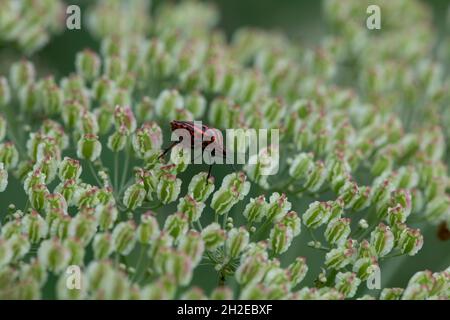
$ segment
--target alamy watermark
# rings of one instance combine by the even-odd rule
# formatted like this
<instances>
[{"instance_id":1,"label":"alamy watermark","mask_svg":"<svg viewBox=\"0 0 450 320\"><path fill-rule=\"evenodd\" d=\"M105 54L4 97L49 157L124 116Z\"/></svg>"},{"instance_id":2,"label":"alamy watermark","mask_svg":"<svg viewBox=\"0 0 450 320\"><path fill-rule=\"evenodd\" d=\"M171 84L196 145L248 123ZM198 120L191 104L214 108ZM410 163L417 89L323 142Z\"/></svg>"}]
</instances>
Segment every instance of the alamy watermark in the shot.
<instances>
[{"instance_id":1,"label":"alamy watermark","mask_svg":"<svg viewBox=\"0 0 450 320\"><path fill-rule=\"evenodd\" d=\"M367 29L372 30L380 30L381 28L381 10L379 6L377 5L369 5L366 10L366 14L371 14L367 17L366 21L366 25Z\"/></svg>"}]
</instances>

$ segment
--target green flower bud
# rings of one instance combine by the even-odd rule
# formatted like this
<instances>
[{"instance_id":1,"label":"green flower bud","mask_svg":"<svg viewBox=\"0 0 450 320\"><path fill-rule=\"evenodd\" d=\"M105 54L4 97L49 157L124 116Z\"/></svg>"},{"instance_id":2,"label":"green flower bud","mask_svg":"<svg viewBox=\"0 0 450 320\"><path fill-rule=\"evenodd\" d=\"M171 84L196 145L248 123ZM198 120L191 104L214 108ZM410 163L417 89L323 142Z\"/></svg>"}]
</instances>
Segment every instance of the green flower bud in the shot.
<instances>
[{"instance_id":1,"label":"green flower bud","mask_svg":"<svg viewBox=\"0 0 450 320\"><path fill-rule=\"evenodd\" d=\"M187 232L189 228L189 224L188 217L184 214L180 212L176 213L168 216L165 222L164 226L164 230L176 240L180 238L182 236Z\"/></svg>"},{"instance_id":2,"label":"green flower bud","mask_svg":"<svg viewBox=\"0 0 450 320\"><path fill-rule=\"evenodd\" d=\"M251 180L255 182L260 186L265 189L269 189L268 179L269 175L277 172L278 168L279 151L277 146L269 146L269 147L261 149L258 154L252 155L249 160L249 164L245 165L244 168Z\"/></svg>"},{"instance_id":3,"label":"green flower bud","mask_svg":"<svg viewBox=\"0 0 450 320\"><path fill-rule=\"evenodd\" d=\"M224 230L222 229L218 223L211 223L211 224L204 228L201 233L205 246L208 251L212 251L219 247L224 243L226 238L226 234Z\"/></svg>"},{"instance_id":4,"label":"green flower bud","mask_svg":"<svg viewBox=\"0 0 450 320\"><path fill-rule=\"evenodd\" d=\"M93 208L99 204L99 199L98 197L99 193L99 189L97 186L85 185L81 185L76 191L75 198L74 200L77 206L84 209L87 208Z\"/></svg>"},{"instance_id":5,"label":"green flower bud","mask_svg":"<svg viewBox=\"0 0 450 320\"><path fill-rule=\"evenodd\" d=\"M101 152L102 146L96 135L90 134L86 134L78 141L77 148L77 156L82 159L86 159L92 162L93 161L95 160L100 156Z\"/></svg>"},{"instance_id":6,"label":"green flower bud","mask_svg":"<svg viewBox=\"0 0 450 320\"><path fill-rule=\"evenodd\" d=\"M136 241L136 227L133 221L124 222L117 224L113 231L112 236L112 240L113 246L115 251L122 255L126 256L131 252L135 245Z\"/></svg>"},{"instance_id":7,"label":"green flower bud","mask_svg":"<svg viewBox=\"0 0 450 320\"><path fill-rule=\"evenodd\" d=\"M314 163L313 162L313 154L311 153L300 153L294 158L290 164L289 173L290 176L296 179L301 179L306 177L307 175L313 168Z\"/></svg>"},{"instance_id":8,"label":"green flower bud","mask_svg":"<svg viewBox=\"0 0 450 320\"><path fill-rule=\"evenodd\" d=\"M92 246L94 252L94 256L96 260L106 259L110 256L113 251L112 240L111 234L109 233L99 233L95 235Z\"/></svg>"},{"instance_id":9,"label":"green flower bud","mask_svg":"<svg viewBox=\"0 0 450 320\"><path fill-rule=\"evenodd\" d=\"M103 261L94 261L90 263L87 267L86 271L87 279L86 283L90 287L88 287L91 292L96 292L100 290L106 284L111 283L111 279L115 271L112 269L110 261Z\"/></svg>"},{"instance_id":10,"label":"green flower bud","mask_svg":"<svg viewBox=\"0 0 450 320\"><path fill-rule=\"evenodd\" d=\"M357 289L361 282L361 280L357 277L355 273L348 272L344 273L340 272L336 274L335 283L335 288L340 292L346 296L348 298L352 298L355 294Z\"/></svg>"},{"instance_id":11,"label":"green flower bud","mask_svg":"<svg viewBox=\"0 0 450 320\"><path fill-rule=\"evenodd\" d=\"M267 269L267 258L262 255L257 255L253 256L247 256L240 264L235 274L236 280L243 288L249 285L254 285L261 282L263 279Z\"/></svg>"},{"instance_id":12,"label":"green flower bud","mask_svg":"<svg viewBox=\"0 0 450 320\"><path fill-rule=\"evenodd\" d=\"M4 106L8 105L11 99L11 94L9 85L7 79L4 77L0 77L0 107L4 107Z\"/></svg>"},{"instance_id":13,"label":"green flower bud","mask_svg":"<svg viewBox=\"0 0 450 320\"><path fill-rule=\"evenodd\" d=\"M8 170L16 167L19 159L19 155L17 150L15 146L12 142L7 142L0 144L0 162L4 164L4 168Z\"/></svg>"},{"instance_id":14,"label":"green flower bud","mask_svg":"<svg viewBox=\"0 0 450 320\"><path fill-rule=\"evenodd\" d=\"M126 71L126 61L122 58L116 55L112 56L108 56L107 58L106 56L104 70L105 68L105 75L110 79L115 81L118 80L124 76Z\"/></svg>"},{"instance_id":15,"label":"green flower bud","mask_svg":"<svg viewBox=\"0 0 450 320\"><path fill-rule=\"evenodd\" d=\"M315 201L309 205L309 207L303 216L303 221L305 225L309 228L313 228L314 229L320 226L328 221L331 214L331 210L330 204L323 202Z\"/></svg>"},{"instance_id":16,"label":"green flower bud","mask_svg":"<svg viewBox=\"0 0 450 320\"><path fill-rule=\"evenodd\" d=\"M354 196L352 200L349 204L348 207L352 208L355 211L360 211L367 208L371 203L371 188L367 186L361 186L363 187L359 187L359 189L358 194Z\"/></svg>"},{"instance_id":17,"label":"green flower bud","mask_svg":"<svg viewBox=\"0 0 450 320\"><path fill-rule=\"evenodd\" d=\"M97 119L98 127L99 134L103 135L108 133L113 123L114 117L114 109L111 104L106 103L104 104L94 110L94 114L95 114Z\"/></svg>"},{"instance_id":18,"label":"green flower bud","mask_svg":"<svg viewBox=\"0 0 450 320\"><path fill-rule=\"evenodd\" d=\"M35 74L36 74L34 65L30 61L22 60L19 62L17 62L11 65L10 72L10 81L13 88L18 89L27 85L35 81Z\"/></svg>"},{"instance_id":19,"label":"green flower bud","mask_svg":"<svg viewBox=\"0 0 450 320\"><path fill-rule=\"evenodd\" d=\"M313 169L309 171L304 184L304 188L311 192L317 192L323 184L325 182L327 175L327 170L323 162L319 160L314 164Z\"/></svg>"},{"instance_id":20,"label":"green flower bud","mask_svg":"<svg viewBox=\"0 0 450 320\"><path fill-rule=\"evenodd\" d=\"M131 105L132 101L131 92L127 90L121 88L117 88L112 92L109 103L117 107L118 106L127 106ZM115 122L117 128L121 126L122 124L123 123L119 123ZM134 126L135 130L136 126Z\"/></svg>"},{"instance_id":21,"label":"green flower bud","mask_svg":"<svg viewBox=\"0 0 450 320\"><path fill-rule=\"evenodd\" d=\"M163 90L159 95L156 102L155 110L158 117L168 120L175 118L177 110L183 109L184 102L182 97L177 90Z\"/></svg>"},{"instance_id":22,"label":"green flower bud","mask_svg":"<svg viewBox=\"0 0 450 320\"><path fill-rule=\"evenodd\" d=\"M169 254L167 258L165 270L168 274L173 276L176 283L182 286L188 285L191 281L193 273L193 266L190 258L182 252L178 252L174 251Z\"/></svg>"},{"instance_id":23,"label":"green flower bud","mask_svg":"<svg viewBox=\"0 0 450 320\"><path fill-rule=\"evenodd\" d=\"M237 258L242 251L246 248L249 242L249 232L242 227L238 229L234 228L229 231L225 245L227 257L231 259Z\"/></svg>"},{"instance_id":24,"label":"green flower bud","mask_svg":"<svg viewBox=\"0 0 450 320\"><path fill-rule=\"evenodd\" d=\"M6 169L4 168L4 164L0 162L0 192L6 191L5 190L8 184L8 173Z\"/></svg>"},{"instance_id":25,"label":"green flower bud","mask_svg":"<svg viewBox=\"0 0 450 320\"><path fill-rule=\"evenodd\" d=\"M85 252L84 245L79 239L75 238L66 238L68 239L64 240L63 245L69 250L69 254L70 258L68 264L71 265L82 265L84 264L83 259L84 261Z\"/></svg>"},{"instance_id":26,"label":"green flower bud","mask_svg":"<svg viewBox=\"0 0 450 320\"><path fill-rule=\"evenodd\" d=\"M424 300L428 298L429 296L429 291L427 287L416 283L417 284L409 285L404 291L401 300Z\"/></svg>"},{"instance_id":27,"label":"green flower bud","mask_svg":"<svg viewBox=\"0 0 450 320\"><path fill-rule=\"evenodd\" d=\"M146 191L146 199L148 200L153 200L152 193L156 191L158 182L158 178L152 170L146 170L139 168L135 171L136 180L142 180L144 183L144 187Z\"/></svg>"},{"instance_id":28,"label":"green flower bud","mask_svg":"<svg viewBox=\"0 0 450 320\"><path fill-rule=\"evenodd\" d=\"M64 96L63 92L54 82L52 77L46 79L41 82L39 91L41 104L46 114L51 115L57 114L61 111L64 100Z\"/></svg>"},{"instance_id":29,"label":"green flower bud","mask_svg":"<svg viewBox=\"0 0 450 320\"><path fill-rule=\"evenodd\" d=\"M265 215L266 217L268 204L266 203L264 195L258 196L260 197L250 199L250 201L246 206L243 213L244 216L248 221L251 224L255 222L260 222Z\"/></svg>"},{"instance_id":30,"label":"green flower bud","mask_svg":"<svg viewBox=\"0 0 450 320\"><path fill-rule=\"evenodd\" d=\"M131 108L127 106L122 107L122 106L117 105L114 111L114 118L116 129L120 129L122 126L126 128L127 129L129 133L133 133L136 129L137 124L136 119Z\"/></svg>"},{"instance_id":31,"label":"green flower bud","mask_svg":"<svg viewBox=\"0 0 450 320\"><path fill-rule=\"evenodd\" d=\"M148 245L158 237L160 233L160 231L158 223L152 212L147 212L141 216L141 222L137 230L137 236L138 240L141 244Z\"/></svg>"},{"instance_id":32,"label":"green flower bud","mask_svg":"<svg viewBox=\"0 0 450 320\"><path fill-rule=\"evenodd\" d=\"M386 180L383 176L379 176L381 177L376 178L373 184L372 189L371 195L372 203L376 203L378 207L380 207L387 203L390 199L391 193L394 189L391 182L387 179Z\"/></svg>"},{"instance_id":33,"label":"green flower bud","mask_svg":"<svg viewBox=\"0 0 450 320\"><path fill-rule=\"evenodd\" d=\"M66 202L70 205L74 204L74 196L78 188L77 184L75 180L70 179L60 183L55 189L55 193L59 193L65 198Z\"/></svg>"},{"instance_id":34,"label":"green flower bud","mask_svg":"<svg viewBox=\"0 0 450 320\"><path fill-rule=\"evenodd\" d=\"M410 189L414 188L418 185L419 181L419 176L416 170L413 166L409 166L407 167L401 167L398 171L394 176L395 178L394 182L393 182L397 189Z\"/></svg>"},{"instance_id":35,"label":"green flower bud","mask_svg":"<svg viewBox=\"0 0 450 320\"><path fill-rule=\"evenodd\" d=\"M307 272L308 272L308 267L306 263L306 258L302 257L297 257L294 262L291 263L288 267L288 272L291 285L293 287L297 286L304 278L305 277Z\"/></svg>"},{"instance_id":36,"label":"green flower bud","mask_svg":"<svg viewBox=\"0 0 450 320\"><path fill-rule=\"evenodd\" d=\"M335 244L341 246L345 242L351 231L350 224L351 220L348 218L341 218L330 221L324 234L326 240L331 244Z\"/></svg>"},{"instance_id":37,"label":"green flower bud","mask_svg":"<svg viewBox=\"0 0 450 320\"><path fill-rule=\"evenodd\" d=\"M299 235L301 231L301 220L297 213L294 211L290 211L285 215L281 221L282 224L289 228L292 232L293 237L295 237Z\"/></svg>"},{"instance_id":38,"label":"green flower bud","mask_svg":"<svg viewBox=\"0 0 450 320\"><path fill-rule=\"evenodd\" d=\"M203 117L206 107L206 100L203 95L197 92L195 92L185 97L185 103L186 109L192 113L194 117L194 118L199 119Z\"/></svg>"},{"instance_id":39,"label":"green flower bud","mask_svg":"<svg viewBox=\"0 0 450 320\"><path fill-rule=\"evenodd\" d=\"M118 152L124 149L125 148L128 136L128 131L125 127L121 126L119 130L116 131L115 130L113 134L108 137L108 141L107 144L108 148L114 152Z\"/></svg>"},{"instance_id":40,"label":"green flower bud","mask_svg":"<svg viewBox=\"0 0 450 320\"><path fill-rule=\"evenodd\" d=\"M292 242L294 236L292 229L281 223L275 224L270 233L269 240L269 247L276 255L286 252Z\"/></svg>"},{"instance_id":41,"label":"green flower bud","mask_svg":"<svg viewBox=\"0 0 450 320\"><path fill-rule=\"evenodd\" d=\"M397 223L403 223L405 222L407 217L405 209L399 204L398 204L394 207L392 207L388 208L387 216L387 220L388 222L391 226L396 224Z\"/></svg>"},{"instance_id":42,"label":"green flower bud","mask_svg":"<svg viewBox=\"0 0 450 320\"><path fill-rule=\"evenodd\" d=\"M157 186L157 198L164 204L166 204L174 201L177 199L180 192L181 184L181 180L174 175L170 174L163 174L160 179Z\"/></svg>"},{"instance_id":43,"label":"green flower bud","mask_svg":"<svg viewBox=\"0 0 450 320\"><path fill-rule=\"evenodd\" d=\"M241 292L239 298L239 300L258 300L267 299L268 291L268 290L264 284L258 283L258 284L246 286Z\"/></svg>"},{"instance_id":44,"label":"green flower bud","mask_svg":"<svg viewBox=\"0 0 450 320\"><path fill-rule=\"evenodd\" d=\"M78 160L72 159L68 157L64 157L63 161L61 161L58 170L58 175L60 179L60 180L65 181L70 179L74 179L76 181L78 180L81 174L82 170L82 168Z\"/></svg>"},{"instance_id":45,"label":"green flower bud","mask_svg":"<svg viewBox=\"0 0 450 320\"><path fill-rule=\"evenodd\" d=\"M127 209L132 211L141 206L142 206L142 204L145 199L147 193L144 186L144 182L142 180L133 184L125 190L124 194L123 203Z\"/></svg>"},{"instance_id":46,"label":"green flower bud","mask_svg":"<svg viewBox=\"0 0 450 320\"><path fill-rule=\"evenodd\" d=\"M68 279L68 275L64 273L60 275L60 276L56 285L56 292L58 299L63 300L81 300L86 298L87 294L87 280L83 273L80 273L80 279L78 280L80 284L80 288L74 287L73 289L69 289L67 285Z\"/></svg>"},{"instance_id":47,"label":"green flower bud","mask_svg":"<svg viewBox=\"0 0 450 320\"><path fill-rule=\"evenodd\" d=\"M177 211L181 212L188 216L189 222L193 222L198 220L200 217L205 206L206 205L202 202L198 202L192 197L188 194L184 198L180 198L177 208Z\"/></svg>"},{"instance_id":48,"label":"green flower bud","mask_svg":"<svg viewBox=\"0 0 450 320\"><path fill-rule=\"evenodd\" d=\"M79 120L80 122L82 112L84 108L82 104L79 101L75 100L68 100L66 101L65 101L61 111L62 119L65 126L69 128L75 128L78 124Z\"/></svg>"},{"instance_id":49,"label":"green flower bud","mask_svg":"<svg viewBox=\"0 0 450 320\"><path fill-rule=\"evenodd\" d=\"M357 260L356 261L353 266L353 272L355 272L358 278L362 280L363 281L367 279L375 272L379 269L378 265L377 260L374 256L370 258L361 258Z\"/></svg>"},{"instance_id":50,"label":"green flower bud","mask_svg":"<svg viewBox=\"0 0 450 320\"><path fill-rule=\"evenodd\" d=\"M222 215L230 211L233 206L238 202L239 194L230 190L222 188L221 188L215 192L212 199L211 204L211 208L216 211L214 212L218 215Z\"/></svg>"},{"instance_id":51,"label":"green flower bud","mask_svg":"<svg viewBox=\"0 0 450 320\"><path fill-rule=\"evenodd\" d=\"M450 276L450 269L441 272L435 273L433 273L433 280L434 280L430 291L430 295L432 296L445 297L446 292L448 292Z\"/></svg>"},{"instance_id":52,"label":"green flower bud","mask_svg":"<svg viewBox=\"0 0 450 320\"><path fill-rule=\"evenodd\" d=\"M15 234L10 237L8 241L12 251L12 256L11 261L15 262L18 261L24 257L29 251L31 247L29 240L27 236L22 234Z\"/></svg>"},{"instance_id":53,"label":"green flower bud","mask_svg":"<svg viewBox=\"0 0 450 320\"><path fill-rule=\"evenodd\" d=\"M152 300L166 300L173 299L177 288L175 283L173 277L165 276L161 276L151 284L146 286L142 289L141 294L142 298Z\"/></svg>"},{"instance_id":54,"label":"green flower bud","mask_svg":"<svg viewBox=\"0 0 450 320\"><path fill-rule=\"evenodd\" d=\"M68 237L70 223L72 219L67 213L60 209L56 209L46 216L46 221L49 228L49 236L58 238L62 240Z\"/></svg>"},{"instance_id":55,"label":"green flower bud","mask_svg":"<svg viewBox=\"0 0 450 320\"><path fill-rule=\"evenodd\" d=\"M394 160L391 154L390 154L386 152L378 155L375 160L372 166L371 171L372 175L376 177L389 173L392 169Z\"/></svg>"},{"instance_id":56,"label":"green flower bud","mask_svg":"<svg viewBox=\"0 0 450 320\"><path fill-rule=\"evenodd\" d=\"M345 204L344 208L348 208L352 206L352 204L359 196L360 191L357 184L349 178L345 182L339 191L339 196Z\"/></svg>"},{"instance_id":57,"label":"green flower bud","mask_svg":"<svg viewBox=\"0 0 450 320\"><path fill-rule=\"evenodd\" d=\"M283 286L287 289L290 285L289 280L289 276L287 270L284 269L279 267L279 263L276 259L275 261L276 263L269 264L269 266L264 278L264 284L268 285L269 287L270 288Z\"/></svg>"},{"instance_id":58,"label":"green flower bud","mask_svg":"<svg viewBox=\"0 0 450 320\"><path fill-rule=\"evenodd\" d=\"M379 257L382 257L386 255L393 249L394 243L394 236L390 228L382 223L380 223L371 233L370 242Z\"/></svg>"},{"instance_id":59,"label":"green flower bud","mask_svg":"<svg viewBox=\"0 0 450 320\"><path fill-rule=\"evenodd\" d=\"M197 231L191 230L189 232L181 237L178 247L178 249L189 257L194 267L198 265L201 261L204 250L204 243L200 234Z\"/></svg>"},{"instance_id":60,"label":"green flower bud","mask_svg":"<svg viewBox=\"0 0 450 320\"><path fill-rule=\"evenodd\" d=\"M56 238L43 241L40 246L37 254L40 262L49 270L55 273L59 273L68 265L70 258L70 251Z\"/></svg>"},{"instance_id":61,"label":"green flower bud","mask_svg":"<svg viewBox=\"0 0 450 320\"><path fill-rule=\"evenodd\" d=\"M98 55L94 52L88 49L77 53L75 62L77 73L83 77L87 81L91 81L98 77L99 73L100 73L101 61Z\"/></svg>"},{"instance_id":62,"label":"green flower bud","mask_svg":"<svg viewBox=\"0 0 450 320\"><path fill-rule=\"evenodd\" d=\"M380 300L400 300L401 297L404 291L404 289L402 288L386 288L382 290L380 296Z\"/></svg>"},{"instance_id":63,"label":"green flower bud","mask_svg":"<svg viewBox=\"0 0 450 320\"><path fill-rule=\"evenodd\" d=\"M33 278L33 280L37 282L38 286L42 288L42 287L46 282L48 278L47 270L45 268L40 262L37 258L32 258L30 262L27 264L23 264L21 267L20 273L20 277L24 279L28 279Z\"/></svg>"},{"instance_id":64,"label":"green flower bud","mask_svg":"<svg viewBox=\"0 0 450 320\"><path fill-rule=\"evenodd\" d=\"M142 121L148 121L154 118L154 114L155 104L154 100L147 96L144 96L140 102L136 105L135 109L136 113L136 117Z\"/></svg>"},{"instance_id":65,"label":"green flower bud","mask_svg":"<svg viewBox=\"0 0 450 320\"><path fill-rule=\"evenodd\" d=\"M7 130L7 125L8 127L7 121L1 114L0 117L0 142L3 141L6 136ZM0 106L1 108L1 104Z\"/></svg>"},{"instance_id":66,"label":"green flower bud","mask_svg":"<svg viewBox=\"0 0 450 320\"><path fill-rule=\"evenodd\" d=\"M207 176L207 172L201 172L193 177L188 187L188 194L192 196L196 201L201 202L205 202L210 195L214 190L214 177L209 177L208 181L206 180Z\"/></svg>"},{"instance_id":67,"label":"green flower bud","mask_svg":"<svg viewBox=\"0 0 450 320\"><path fill-rule=\"evenodd\" d=\"M29 194L29 199L33 208L39 211L43 209L46 203L46 198L49 193L49 192L46 185L44 184L37 184L32 187L32 188Z\"/></svg>"},{"instance_id":68,"label":"green flower bud","mask_svg":"<svg viewBox=\"0 0 450 320\"><path fill-rule=\"evenodd\" d=\"M217 287L211 292L210 297L210 299L213 300L232 300L233 298L233 293L231 289L227 287Z\"/></svg>"},{"instance_id":69,"label":"green flower bud","mask_svg":"<svg viewBox=\"0 0 450 320\"><path fill-rule=\"evenodd\" d=\"M419 229L415 229L407 228L401 233L398 243L398 246L403 254L408 254L409 256L413 256L422 248L423 244L423 237Z\"/></svg>"},{"instance_id":70,"label":"green flower bud","mask_svg":"<svg viewBox=\"0 0 450 320\"><path fill-rule=\"evenodd\" d=\"M191 162L190 156L190 152L181 144L177 144L171 149L170 160L172 164L173 162L174 168L174 173L177 174L185 171Z\"/></svg>"},{"instance_id":71,"label":"green flower bud","mask_svg":"<svg viewBox=\"0 0 450 320\"><path fill-rule=\"evenodd\" d=\"M105 231L111 229L116 221L119 214L115 205L111 203L107 203L109 204L101 204L95 207L95 216L100 230Z\"/></svg>"},{"instance_id":72,"label":"green flower bud","mask_svg":"<svg viewBox=\"0 0 450 320\"><path fill-rule=\"evenodd\" d=\"M435 222L442 220L444 218L450 214L450 198L447 196L438 196L426 204L425 215L428 221Z\"/></svg>"},{"instance_id":73,"label":"green flower bud","mask_svg":"<svg viewBox=\"0 0 450 320\"><path fill-rule=\"evenodd\" d=\"M144 159L149 157L156 153L161 149L162 143L162 132L160 127L156 123L152 122L150 123L145 123L133 134L132 139L132 143L133 149L138 157Z\"/></svg>"},{"instance_id":74,"label":"green flower bud","mask_svg":"<svg viewBox=\"0 0 450 320\"><path fill-rule=\"evenodd\" d=\"M0 268L2 268L5 266L7 266L10 262L13 256L13 252L11 246L9 242L1 238L0 239Z\"/></svg>"},{"instance_id":75,"label":"green flower bud","mask_svg":"<svg viewBox=\"0 0 450 320\"><path fill-rule=\"evenodd\" d=\"M26 113L29 113L38 111L40 103L40 91L38 86L33 83L27 85L20 89L19 94L19 99L21 110Z\"/></svg>"},{"instance_id":76,"label":"green flower bud","mask_svg":"<svg viewBox=\"0 0 450 320\"><path fill-rule=\"evenodd\" d=\"M69 227L68 233L70 237L78 238L82 243L85 247L91 240L94 236L97 230L97 225L98 227L97 221L94 215L93 209L89 209L79 212L71 221Z\"/></svg>"},{"instance_id":77,"label":"green flower bud","mask_svg":"<svg viewBox=\"0 0 450 320\"><path fill-rule=\"evenodd\" d=\"M329 268L338 270L343 268L349 264L353 262L356 256L357 252L352 241L349 239L345 245L331 250L326 254L325 261L325 265Z\"/></svg>"},{"instance_id":78,"label":"green flower bud","mask_svg":"<svg viewBox=\"0 0 450 320\"><path fill-rule=\"evenodd\" d=\"M8 239L12 237L14 235L18 235L22 234L22 222L19 215L15 219L8 222L3 225L1 230L1 234L4 239Z\"/></svg>"},{"instance_id":79,"label":"green flower bud","mask_svg":"<svg viewBox=\"0 0 450 320\"><path fill-rule=\"evenodd\" d=\"M114 82L104 76L94 81L92 88L93 95L96 100L100 102L104 102L108 100L114 88Z\"/></svg>"},{"instance_id":80,"label":"green flower bud","mask_svg":"<svg viewBox=\"0 0 450 320\"><path fill-rule=\"evenodd\" d=\"M267 220L273 222L279 222L286 214L291 208L291 204L288 200L286 195L284 193L280 195L278 192L274 192L271 196L269 200L269 203L267 207Z\"/></svg>"},{"instance_id":81,"label":"green flower bud","mask_svg":"<svg viewBox=\"0 0 450 320\"><path fill-rule=\"evenodd\" d=\"M151 247L149 251L149 257L154 258L160 253L165 250L171 248L172 245L174 240L168 233L163 230L156 239L156 240L151 243Z\"/></svg>"},{"instance_id":82,"label":"green flower bud","mask_svg":"<svg viewBox=\"0 0 450 320\"><path fill-rule=\"evenodd\" d=\"M232 110L234 106L234 102L230 99L222 98L216 98L211 102L209 114L209 122L219 128L228 128L232 126L233 120L233 112Z\"/></svg>"},{"instance_id":83,"label":"green flower bud","mask_svg":"<svg viewBox=\"0 0 450 320\"><path fill-rule=\"evenodd\" d=\"M38 243L39 241L47 236L48 228L46 221L41 217L37 211L32 210L30 214L25 215L22 220L22 230L24 234L27 234L29 239L32 244Z\"/></svg>"},{"instance_id":84,"label":"green flower bud","mask_svg":"<svg viewBox=\"0 0 450 320\"><path fill-rule=\"evenodd\" d=\"M201 288L197 287L193 287L181 294L180 300L205 300L207 299L204 292Z\"/></svg>"}]
</instances>

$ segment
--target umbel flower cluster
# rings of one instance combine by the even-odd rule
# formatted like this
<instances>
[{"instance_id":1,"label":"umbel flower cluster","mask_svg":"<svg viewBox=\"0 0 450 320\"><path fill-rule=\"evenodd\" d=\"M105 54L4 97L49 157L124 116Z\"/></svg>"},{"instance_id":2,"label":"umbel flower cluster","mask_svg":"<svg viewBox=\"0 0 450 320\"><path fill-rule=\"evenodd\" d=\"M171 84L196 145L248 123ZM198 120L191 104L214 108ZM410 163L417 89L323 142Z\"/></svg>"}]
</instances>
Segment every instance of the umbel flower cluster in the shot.
<instances>
[{"instance_id":1,"label":"umbel flower cluster","mask_svg":"<svg viewBox=\"0 0 450 320\"><path fill-rule=\"evenodd\" d=\"M89 9L86 27L101 44L98 52L87 49L76 54L74 73L60 78L43 73L29 60L16 61L0 79L0 191L23 201L9 204L2 196L0 239L0 298L36 299L49 297L63 299L379 299L450 299L450 269L417 271L404 287L384 287L363 295L367 281L383 275L383 262L397 256L413 256L419 253L425 241L419 226L433 226L446 239L450 225L450 182L447 165L450 112L449 77L441 58L448 49L437 48L429 10L416 0L378 1L383 13L383 28L376 34L364 27L368 1L324 1L323 11L329 30L315 46L300 45L281 34L246 28L237 30L229 41L216 27L219 15L211 5L192 1L163 5L150 16L147 1L97 0ZM221 165L223 179L208 175L204 167L158 158L170 140L168 124L172 120L202 120L214 128L280 129L280 143L262 150L256 164L242 166L238 172ZM59 29L51 23L56 10L46 10L48 17L35 13L30 6L17 7L10 2L1 10L0 39L18 43L28 54L45 42L43 30ZM266 155L279 151L280 171L272 176L262 175ZM314 249L322 263L322 269L309 269L305 251ZM81 268L79 287L68 281L68 266ZM192 283L198 271L211 275L202 285ZM61 6L57 1L42 1L44 8ZM309 241L295 242L300 233L308 233ZM21 31L35 29L34 37ZM171 153L182 152L177 146Z\"/></svg>"}]
</instances>

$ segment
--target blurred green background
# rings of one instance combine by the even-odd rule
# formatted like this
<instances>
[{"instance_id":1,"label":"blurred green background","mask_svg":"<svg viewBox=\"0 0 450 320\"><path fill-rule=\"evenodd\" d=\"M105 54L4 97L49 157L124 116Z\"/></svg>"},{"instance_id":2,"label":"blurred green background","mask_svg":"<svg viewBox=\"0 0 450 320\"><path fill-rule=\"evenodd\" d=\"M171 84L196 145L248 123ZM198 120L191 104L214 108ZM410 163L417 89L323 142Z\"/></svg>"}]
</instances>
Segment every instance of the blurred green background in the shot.
<instances>
[{"instance_id":1,"label":"blurred green background","mask_svg":"<svg viewBox=\"0 0 450 320\"><path fill-rule=\"evenodd\" d=\"M285 33L294 41L310 45L320 40L326 30L321 11L321 1L307 0L213 0L220 12L221 18L218 28L224 30L229 38L238 27L254 26L265 29L278 30ZM400 257L381 263L382 275L382 287L391 286L405 286L409 278L417 271L427 269L438 271L445 269L450 265L450 241L444 242L438 240L436 236L436 227L417 225L412 225L423 229L425 240L425 245L421 252L415 256L406 258ZM80 30L67 30L56 36L43 48L32 59L39 68L40 77L52 72L58 78L74 71L74 60L76 52L88 47L98 51L99 44L89 33L85 27ZM324 259L324 253L319 253L315 250L309 248L305 245L310 239L307 232L303 232L295 241L293 246L283 257L283 263L289 262L299 255L307 257L310 270L306 279L306 285L312 285L319 272ZM211 266L202 266L197 268L194 284L200 285L208 291L217 285L215 272ZM436 32L442 34L444 18L449 4L449 0L428 0L427 3L433 11ZM23 187L14 181L7 192L0 194L1 210L5 210L10 202L18 204L22 201L23 191L16 192L17 188ZM6 74L11 62L20 58L20 53L13 48L3 47L0 51L0 74ZM313 199L302 198L301 202L290 199L293 203L293 209L301 214ZM214 174L219 182L225 174L231 172L231 168L214 168ZM67 1L67 3L80 5L83 15L87 7L94 1L86 0L74 1ZM263 193L256 186L252 186L251 196ZM192 168L187 174L186 179L194 173L206 168ZM159 6L164 0L157 0L152 3L153 10ZM175 204L164 209L164 214L169 213L175 209ZM361 286L361 293L365 292L365 286ZM415 36L413 30L410 36ZM240 212L238 207L235 212ZM241 203L241 211L244 204ZM377 295L376 291L372 294Z\"/></svg>"}]
</instances>

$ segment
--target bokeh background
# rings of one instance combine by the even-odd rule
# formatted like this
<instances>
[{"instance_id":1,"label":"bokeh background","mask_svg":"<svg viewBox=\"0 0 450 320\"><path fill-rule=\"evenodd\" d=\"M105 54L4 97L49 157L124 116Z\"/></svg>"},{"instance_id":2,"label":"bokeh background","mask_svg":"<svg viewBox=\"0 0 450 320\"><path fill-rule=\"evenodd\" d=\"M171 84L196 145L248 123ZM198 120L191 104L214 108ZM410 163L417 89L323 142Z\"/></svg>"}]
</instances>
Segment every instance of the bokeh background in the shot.
<instances>
[{"instance_id":1,"label":"bokeh background","mask_svg":"<svg viewBox=\"0 0 450 320\"><path fill-rule=\"evenodd\" d=\"M240 27L246 27L250 26L280 31L286 33L292 40L309 46L319 41L326 31L326 26L323 20L321 9L322 1L316 0L213 0L222 16L218 27L226 32L227 37L231 37L234 31ZM438 271L445 269L450 265L450 241L444 242L437 239L435 227L417 224L413 227L420 227L424 233L425 245L421 252L413 257L398 257L382 263L382 287L405 286L409 278L417 271L427 269ZM74 61L76 52L88 47L98 51L100 43L91 36L86 27L79 30L66 30L62 33L53 37L49 43L32 57L41 76L52 73L58 79L63 76L75 71ZM282 263L288 263L299 255L307 257L309 268L309 272L305 283L310 286L321 270L320 268L324 260L324 253L319 253L315 250L309 248L305 245L310 240L307 232L302 232L301 236L296 238L293 247L283 256ZM444 22L450 0L427 0L427 4L433 12L435 31L440 37L450 36L444 31ZM216 274L211 266L202 266L197 269L194 279L194 284L200 285L208 291L217 285ZM23 199L22 190L16 191L23 186L14 181L15 185L9 187L5 193L0 194L0 210L5 210L9 203L19 204ZM0 74L7 75L10 64L20 58L21 54L17 49L10 47L0 47ZM294 199L290 199L293 203L293 208L301 214L313 199L302 198L301 202ZM66 3L79 5L83 14L93 1L89 0L69 1ZM225 174L232 172L230 168L214 168L214 174L219 182ZM188 171L186 179L205 168L193 168ZM162 216L174 211L175 205L164 208ZM156 9L164 0L154 0L152 4L152 10ZM252 186L251 196L262 193L256 186ZM360 286L361 293L370 293L364 286ZM411 37L414 37L414 30L411 30ZM241 209L237 208L236 213L243 209L241 203ZM239 223L239 216L234 220ZM46 298L53 298L48 294ZM377 296L377 291L372 293Z\"/></svg>"}]
</instances>

